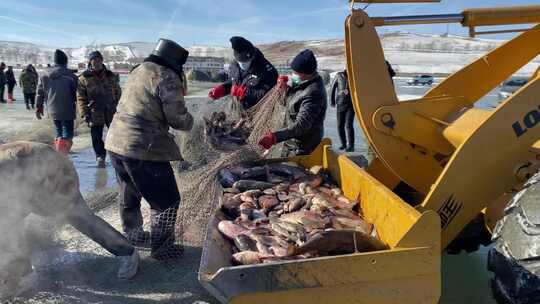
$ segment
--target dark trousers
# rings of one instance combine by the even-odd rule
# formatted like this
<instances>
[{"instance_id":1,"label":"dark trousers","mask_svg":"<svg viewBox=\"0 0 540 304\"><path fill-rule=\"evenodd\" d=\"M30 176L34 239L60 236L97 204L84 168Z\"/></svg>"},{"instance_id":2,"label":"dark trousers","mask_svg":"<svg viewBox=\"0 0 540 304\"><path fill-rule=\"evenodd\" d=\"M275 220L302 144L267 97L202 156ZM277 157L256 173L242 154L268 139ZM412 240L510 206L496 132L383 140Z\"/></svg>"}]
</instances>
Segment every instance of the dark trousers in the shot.
<instances>
[{"instance_id":1,"label":"dark trousers","mask_svg":"<svg viewBox=\"0 0 540 304\"><path fill-rule=\"evenodd\" d=\"M36 95L35 93L24 93L24 100L26 105L31 105L33 109L34 108Z\"/></svg>"},{"instance_id":2,"label":"dark trousers","mask_svg":"<svg viewBox=\"0 0 540 304\"><path fill-rule=\"evenodd\" d=\"M5 92L5 85L0 85L0 102L5 102L4 94Z\"/></svg>"},{"instance_id":3,"label":"dark trousers","mask_svg":"<svg viewBox=\"0 0 540 304\"><path fill-rule=\"evenodd\" d=\"M66 139L71 141L74 136L74 121L72 120L56 120L52 121L54 122L56 133L56 138L61 138Z\"/></svg>"},{"instance_id":4,"label":"dark trousers","mask_svg":"<svg viewBox=\"0 0 540 304\"><path fill-rule=\"evenodd\" d=\"M353 124L355 115L353 107L348 107L344 109L338 108L336 112L337 116L338 132L342 146L347 147L354 147L354 128ZM348 137L348 142L347 140Z\"/></svg>"},{"instance_id":5,"label":"dark trousers","mask_svg":"<svg viewBox=\"0 0 540 304\"><path fill-rule=\"evenodd\" d=\"M127 256L132 254L134 249L133 247L123 235L101 218L97 216L91 211L82 197L78 201L67 213L66 218L69 224L82 233L100 245L112 254L118 256Z\"/></svg>"},{"instance_id":6,"label":"dark trousers","mask_svg":"<svg viewBox=\"0 0 540 304\"><path fill-rule=\"evenodd\" d=\"M142 232L143 219L140 208L141 206L141 199L143 198L149 203L151 210L151 229L150 234L152 251L155 251L164 245L173 244L177 210L180 202L180 196L172 168L169 162L164 162L148 161L133 159L109 152L111 162L116 172L120 190L120 204L119 208L123 229L128 236Z\"/></svg>"},{"instance_id":7,"label":"dark trousers","mask_svg":"<svg viewBox=\"0 0 540 304\"><path fill-rule=\"evenodd\" d=\"M7 84L8 88L8 94L13 94L14 89L15 85L15 83L9 83Z\"/></svg>"},{"instance_id":8,"label":"dark trousers","mask_svg":"<svg viewBox=\"0 0 540 304\"><path fill-rule=\"evenodd\" d=\"M96 157L101 157L105 158L106 156L106 152L104 143L103 138L103 134L104 126L102 125L100 126L94 126L90 127L91 133L92 143L93 147Z\"/></svg>"}]
</instances>

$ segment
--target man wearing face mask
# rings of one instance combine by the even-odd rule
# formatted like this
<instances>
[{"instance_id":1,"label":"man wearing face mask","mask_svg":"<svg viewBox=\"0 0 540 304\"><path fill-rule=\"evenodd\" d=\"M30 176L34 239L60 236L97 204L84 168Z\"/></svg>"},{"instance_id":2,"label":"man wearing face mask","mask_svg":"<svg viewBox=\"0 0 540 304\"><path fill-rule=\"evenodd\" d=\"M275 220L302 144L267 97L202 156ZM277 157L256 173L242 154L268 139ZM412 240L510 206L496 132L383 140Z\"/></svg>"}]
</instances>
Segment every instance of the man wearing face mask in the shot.
<instances>
[{"instance_id":1,"label":"man wearing face mask","mask_svg":"<svg viewBox=\"0 0 540 304\"><path fill-rule=\"evenodd\" d=\"M121 95L121 90L118 75L107 69L103 63L103 55L98 51L93 51L88 56L89 63L88 69L79 76L77 91L77 101L80 115L90 127L93 147L95 152L97 165L100 169L105 167L106 150L104 146L103 135L104 126L109 127L116 112L116 108Z\"/></svg>"},{"instance_id":2,"label":"man wearing face mask","mask_svg":"<svg viewBox=\"0 0 540 304\"><path fill-rule=\"evenodd\" d=\"M266 149L270 149L275 144L286 141L287 155L306 155L311 153L320 143L323 137L324 131L324 123L327 107L327 96L326 91L322 77L317 73L317 62L312 50L305 49L295 57L291 63L292 75L288 86L288 76L280 76L278 82L279 88L287 91L287 115L288 125L286 128L269 133L259 140L259 145Z\"/></svg>"},{"instance_id":3,"label":"man wearing face mask","mask_svg":"<svg viewBox=\"0 0 540 304\"><path fill-rule=\"evenodd\" d=\"M272 87L276 84L278 75L277 70L251 42L242 37L234 36L230 40L234 53L235 60L230 66L228 81L215 87L209 92L208 96L213 100L221 98L230 94L238 99L242 105L243 109L249 109L258 103Z\"/></svg>"}]
</instances>

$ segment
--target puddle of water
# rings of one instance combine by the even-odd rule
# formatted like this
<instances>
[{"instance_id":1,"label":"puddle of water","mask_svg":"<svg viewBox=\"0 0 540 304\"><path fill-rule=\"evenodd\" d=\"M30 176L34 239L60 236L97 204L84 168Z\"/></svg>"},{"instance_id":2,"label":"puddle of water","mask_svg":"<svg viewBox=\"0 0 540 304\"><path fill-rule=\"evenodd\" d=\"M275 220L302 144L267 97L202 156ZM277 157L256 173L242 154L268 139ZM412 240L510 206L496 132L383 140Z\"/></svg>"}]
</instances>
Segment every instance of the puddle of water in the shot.
<instances>
[{"instance_id":1,"label":"puddle of water","mask_svg":"<svg viewBox=\"0 0 540 304\"><path fill-rule=\"evenodd\" d=\"M115 173L108 159L106 168L97 168L94 151L91 149L86 149L78 152L70 154L70 158L74 164L79 175L80 189L81 193L84 195L97 190L101 190L112 187L116 185Z\"/></svg>"}]
</instances>

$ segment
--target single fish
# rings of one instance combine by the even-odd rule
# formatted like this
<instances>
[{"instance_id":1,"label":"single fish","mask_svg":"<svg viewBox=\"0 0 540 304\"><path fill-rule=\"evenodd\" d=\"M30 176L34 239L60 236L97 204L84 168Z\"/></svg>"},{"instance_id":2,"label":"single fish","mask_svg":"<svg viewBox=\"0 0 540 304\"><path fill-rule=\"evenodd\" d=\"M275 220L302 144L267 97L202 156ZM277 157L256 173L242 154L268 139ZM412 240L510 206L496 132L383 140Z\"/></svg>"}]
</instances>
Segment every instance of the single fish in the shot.
<instances>
[{"instance_id":1,"label":"single fish","mask_svg":"<svg viewBox=\"0 0 540 304\"><path fill-rule=\"evenodd\" d=\"M289 213L297 211L301 209L306 203L306 201L302 198L293 198L288 201L288 202L284 204L284 209L283 207L284 212L288 212Z\"/></svg>"},{"instance_id":2,"label":"single fish","mask_svg":"<svg viewBox=\"0 0 540 304\"><path fill-rule=\"evenodd\" d=\"M370 235L373 231L374 224L367 223L367 222L361 219L360 218L355 220L345 217L332 217L331 222L332 220L332 223L336 222L344 228L347 229L353 229L364 233Z\"/></svg>"},{"instance_id":3,"label":"single fish","mask_svg":"<svg viewBox=\"0 0 540 304\"><path fill-rule=\"evenodd\" d=\"M240 212L240 217L242 221L247 221L252 220L252 215L256 207L253 203L247 202L245 202L241 204L239 208Z\"/></svg>"},{"instance_id":4,"label":"single fish","mask_svg":"<svg viewBox=\"0 0 540 304\"><path fill-rule=\"evenodd\" d=\"M259 204L262 209L267 211L271 210L279 204L279 202L277 198L275 196L271 195L264 195L260 197L259 198Z\"/></svg>"},{"instance_id":5,"label":"single fish","mask_svg":"<svg viewBox=\"0 0 540 304\"><path fill-rule=\"evenodd\" d=\"M238 191L244 192L248 190L254 190L256 189L261 190L265 190L273 187L274 185L271 183L259 181L251 180L239 180L233 184L233 188L240 190Z\"/></svg>"},{"instance_id":6,"label":"single fish","mask_svg":"<svg viewBox=\"0 0 540 304\"><path fill-rule=\"evenodd\" d=\"M289 188L290 184L286 183L279 183L279 184L275 186L275 190L279 192L282 192L289 191Z\"/></svg>"},{"instance_id":7,"label":"single fish","mask_svg":"<svg viewBox=\"0 0 540 304\"><path fill-rule=\"evenodd\" d=\"M259 264L263 262L263 255L256 251L241 251L243 252L234 253L232 257L234 262L238 264L244 265L248 265Z\"/></svg>"},{"instance_id":8,"label":"single fish","mask_svg":"<svg viewBox=\"0 0 540 304\"><path fill-rule=\"evenodd\" d=\"M301 246L290 245L287 251L287 256L293 256L311 252L315 252L322 255L330 255L349 254L357 252L367 252L387 249L387 246L380 240L367 234L354 230L329 230L319 233L311 238Z\"/></svg>"},{"instance_id":9,"label":"single fish","mask_svg":"<svg viewBox=\"0 0 540 304\"><path fill-rule=\"evenodd\" d=\"M248 232L248 230L241 226L236 224L231 221L225 220L218 222L218 229L223 235L232 240L238 236L244 234Z\"/></svg>"},{"instance_id":10,"label":"single fish","mask_svg":"<svg viewBox=\"0 0 540 304\"><path fill-rule=\"evenodd\" d=\"M277 195L277 191L273 189L267 189L263 191L263 194L268 195L275 196Z\"/></svg>"},{"instance_id":11,"label":"single fish","mask_svg":"<svg viewBox=\"0 0 540 304\"><path fill-rule=\"evenodd\" d=\"M239 251L256 251L257 249L256 242L248 236L243 234L238 236L233 240L235 244Z\"/></svg>"},{"instance_id":12,"label":"single fish","mask_svg":"<svg viewBox=\"0 0 540 304\"><path fill-rule=\"evenodd\" d=\"M240 175L240 179L244 180L257 179L264 177L266 177L267 173L267 168L263 166L259 166L261 167L254 167L247 170Z\"/></svg>"},{"instance_id":13,"label":"single fish","mask_svg":"<svg viewBox=\"0 0 540 304\"><path fill-rule=\"evenodd\" d=\"M227 188L231 188L235 182L236 182L240 179L229 170L227 169L220 169L218 173L218 180L223 187Z\"/></svg>"}]
</instances>

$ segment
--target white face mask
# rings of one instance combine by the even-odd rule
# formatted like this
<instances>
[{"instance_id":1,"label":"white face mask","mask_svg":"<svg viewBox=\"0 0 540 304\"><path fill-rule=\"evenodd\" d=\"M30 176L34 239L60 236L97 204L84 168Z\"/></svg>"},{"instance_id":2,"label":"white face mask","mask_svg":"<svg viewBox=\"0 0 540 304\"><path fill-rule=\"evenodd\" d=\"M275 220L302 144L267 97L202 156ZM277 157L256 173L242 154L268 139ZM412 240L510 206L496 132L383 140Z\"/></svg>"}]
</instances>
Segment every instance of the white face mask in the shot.
<instances>
[{"instance_id":1,"label":"white face mask","mask_svg":"<svg viewBox=\"0 0 540 304\"><path fill-rule=\"evenodd\" d=\"M252 61L250 60L251 61L244 62L238 61L238 62L240 69L244 71L250 68Z\"/></svg>"}]
</instances>

